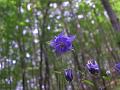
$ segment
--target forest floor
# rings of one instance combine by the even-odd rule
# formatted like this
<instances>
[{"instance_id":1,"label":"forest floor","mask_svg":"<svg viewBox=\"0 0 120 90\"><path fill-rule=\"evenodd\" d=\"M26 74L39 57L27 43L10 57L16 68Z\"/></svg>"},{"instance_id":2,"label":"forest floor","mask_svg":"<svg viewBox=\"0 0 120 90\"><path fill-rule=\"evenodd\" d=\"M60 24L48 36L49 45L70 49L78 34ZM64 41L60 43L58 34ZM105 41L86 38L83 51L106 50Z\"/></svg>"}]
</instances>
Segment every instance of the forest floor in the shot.
<instances>
[{"instance_id":1,"label":"forest floor","mask_svg":"<svg viewBox=\"0 0 120 90\"><path fill-rule=\"evenodd\" d=\"M114 90L120 90L120 82L115 88Z\"/></svg>"},{"instance_id":2,"label":"forest floor","mask_svg":"<svg viewBox=\"0 0 120 90\"><path fill-rule=\"evenodd\" d=\"M120 86L119 86L114 89L116 90L120 90Z\"/></svg>"}]
</instances>

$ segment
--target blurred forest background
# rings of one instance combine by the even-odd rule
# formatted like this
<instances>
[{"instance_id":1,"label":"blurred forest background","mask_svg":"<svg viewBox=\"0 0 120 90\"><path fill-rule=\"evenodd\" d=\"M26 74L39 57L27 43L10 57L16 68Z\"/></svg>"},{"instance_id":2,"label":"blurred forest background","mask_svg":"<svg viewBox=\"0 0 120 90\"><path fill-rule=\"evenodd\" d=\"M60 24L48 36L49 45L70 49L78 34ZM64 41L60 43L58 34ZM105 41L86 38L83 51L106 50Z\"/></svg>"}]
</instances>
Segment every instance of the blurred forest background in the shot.
<instances>
[{"instance_id":1,"label":"blurred forest background","mask_svg":"<svg viewBox=\"0 0 120 90\"><path fill-rule=\"evenodd\" d=\"M119 23L120 17L120 0L0 0L0 90L120 90L119 86L120 82L119 78L120 75L114 71L114 65L120 61L120 21ZM73 43L74 51L71 51L59 56L55 54L50 46L50 41L56 36L64 30L71 35L76 35L76 38ZM101 69L100 78L96 79L93 78L86 68L86 64L89 59L96 59ZM66 79L64 75L64 70L72 67L74 76L72 82L69 83ZM109 72L109 76L107 73L105 72Z\"/></svg>"}]
</instances>

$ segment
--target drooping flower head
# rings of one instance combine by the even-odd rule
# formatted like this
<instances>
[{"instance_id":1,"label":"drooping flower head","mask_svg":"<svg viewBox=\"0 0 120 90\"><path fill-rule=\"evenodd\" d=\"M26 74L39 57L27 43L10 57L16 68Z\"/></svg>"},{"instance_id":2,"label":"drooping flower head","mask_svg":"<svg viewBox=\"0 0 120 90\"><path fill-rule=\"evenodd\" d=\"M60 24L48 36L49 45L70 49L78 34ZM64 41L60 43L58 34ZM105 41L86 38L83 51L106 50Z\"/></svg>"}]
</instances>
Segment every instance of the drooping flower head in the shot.
<instances>
[{"instance_id":1,"label":"drooping flower head","mask_svg":"<svg viewBox=\"0 0 120 90\"><path fill-rule=\"evenodd\" d=\"M57 36L50 42L50 46L54 48L54 49L57 54L61 54L71 50L72 48L72 42L75 38L75 36L67 36L63 33L65 32L60 33L58 36Z\"/></svg>"},{"instance_id":2,"label":"drooping flower head","mask_svg":"<svg viewBox=\"0 0 120 90\"><path fill-rule=\"evenodd\" d=\"M120 73L120 63L117 64L116 63L114 67L117 72Z\"/></svg>"},{"instance_id":3,"label":"drooping flower head","mask_svg":"<svg viewBox=\"0 0 120 90\"><path fill-rule=\"evenodd\" d=\"M64 72L65 77L67 81L71 82L73 79L73 74L72 69L66 69Z\"/></svg>"},{"instance_id":4,"label":"drooping flower head","mask_svg":"<svg viewBox=\"0 0 120 90\"><path fill-rule=\"evenodd\" d=\"M86 63L87 68L91 74L95 74L99 73L100 70L98 65L96 61L94 60L89 60L87 64Z\"/></svg>"}]
</instances>

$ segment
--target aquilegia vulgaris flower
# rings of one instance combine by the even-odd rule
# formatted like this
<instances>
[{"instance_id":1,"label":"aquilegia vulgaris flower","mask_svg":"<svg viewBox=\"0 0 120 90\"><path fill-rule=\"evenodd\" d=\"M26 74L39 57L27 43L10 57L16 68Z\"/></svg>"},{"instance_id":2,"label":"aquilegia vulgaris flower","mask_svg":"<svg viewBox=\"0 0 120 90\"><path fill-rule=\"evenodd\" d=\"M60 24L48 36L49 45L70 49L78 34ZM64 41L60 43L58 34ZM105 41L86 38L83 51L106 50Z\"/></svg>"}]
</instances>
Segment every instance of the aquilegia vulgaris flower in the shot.
<instances>
[{"instance_id":1,"label":"aquilegia vulgaris flower","mask_svg":"<svg viewBox=\"0 0 120 90\"><path fill-rule=\"evenodd\" d=\"M71 50L72 48L72 42L75 38L75 36L67 36L63 33L65 32L60 33L58 36L57 36L50 42L50 46L54 48L54 49L57 54L61 54Z\"/></svg>"},{"instance_id":2,"label":"aquilegia vulgaris flower","mask_svg":"<svg viewBox=\"0 0 120 90\"><path fill-rule=\"evenodd\" d=\"M99 67L96 61L94 60L89 60L87 64L86 65L88 69L91 74L95 74L99 73L100 69L99 71Z\"/></svg>"},{"instance_id":3,"label":"aquilegia vulgaris flower","mask_svg":"<svg viewBox=\"0 0 120 90\"><path fill-rule=\"evenodd\" d=\"M120 63L117 64L116 63L114 67L117 72L120 73Z\"/></svg>"},{"instance_id":4,"label":"aquilegia vulgaris flower","mask_svg":"<svg viewBox=\"0 0 120 90\"><path fill-rule=\"evenodd\" d=\"M66 69L64 72L65 77L67 81L71 82L73 79L73 74L72 69Z\"/></svg>"}]
</instances>

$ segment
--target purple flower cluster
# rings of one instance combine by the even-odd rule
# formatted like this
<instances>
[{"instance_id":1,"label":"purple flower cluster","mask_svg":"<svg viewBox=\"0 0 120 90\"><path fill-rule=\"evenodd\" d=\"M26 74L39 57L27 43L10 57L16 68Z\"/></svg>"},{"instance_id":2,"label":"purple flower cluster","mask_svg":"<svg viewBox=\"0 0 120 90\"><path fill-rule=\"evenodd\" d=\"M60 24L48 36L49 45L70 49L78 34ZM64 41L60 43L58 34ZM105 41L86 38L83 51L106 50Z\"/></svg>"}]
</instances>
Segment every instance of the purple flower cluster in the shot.
<instances>
[{"instance_id":1,"label":"purple flower cluster","mask_svg":"<svg viewBox=\"0 0 120 90\"><path fill-rule=\"evenodd\" d=\"M53 49L54 47L54 49L57 54L61 54L71 50L72 48L72 42L75 38L75 36L67 36L63 33L65 32L60 33L58 36L56 36L50 43L50 45Z\"/></svg>"},{"instance_id":2,"label":"purple flower cluster","mask_svg":"<svg viewBox=\"0 0 120 90\"><path fill-rule=\"evenodd\" d=\"M87 68L91 74L95 74L99 73L100 70L98 65L96 61L95 60L92 60L88 61L87 65L86 63Z\"/></svg>"},{"instance_id":3,"label":"purple flower cluster","mask_svg":"<svg viewBox=\"0 0 120 90\"><path fill-rule=\"evenodd\" d=\"M54 50L56 53L57 54L61 55L62 54L69 51L73 48L72 46L72 42L73 42L75 38L74 34L73 36L66 36L64 32L61 32L61 33L52 40L51 39L50 45ZM99 73L100 71L100 70L99 66L95 60L89 60L86 65L88 70L89 70L90 73L94 75ZM67 81L71 82L73 79L73 74L72 69L66 69L64 72L65 77ZM120 63L114 65L116 66L114 67L116 71L120 73ZM109 72L106 73L109 74Z\"/></svg>"}]
</instances>

